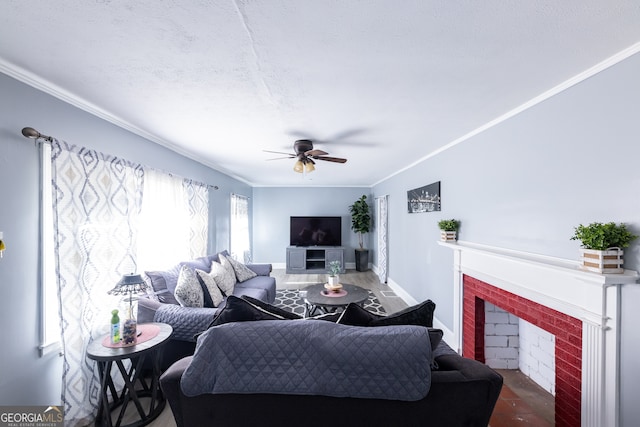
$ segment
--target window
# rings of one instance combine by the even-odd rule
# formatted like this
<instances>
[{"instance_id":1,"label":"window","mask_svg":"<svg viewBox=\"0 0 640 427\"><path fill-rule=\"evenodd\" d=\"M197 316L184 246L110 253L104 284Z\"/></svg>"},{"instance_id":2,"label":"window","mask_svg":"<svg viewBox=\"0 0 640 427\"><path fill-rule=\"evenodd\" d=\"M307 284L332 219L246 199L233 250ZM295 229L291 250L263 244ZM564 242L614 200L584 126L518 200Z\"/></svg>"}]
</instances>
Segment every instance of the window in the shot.
<instances>
[{"instance_id":1,"label":"window","mask_svg":"<svg viewBox=\"0 0 640 427\"><path fill-rule=\"evenodd\" d=\"M248 198L240 195L232 194L231 199L230 230L230 250L232 258L244 263L251 263L251 258L249 229Z\"/></svg>"},{"instance_id":2,"label":"window","mask_svg":"<svg viewBox=\"0 0 640 427\"><path fill-rule=\"evenodd\" d=\"M41 356L60 350L60 323L55 275L54 256L53 211L51 177L51 145L40 141L40 159L41 179L40 188L41 214L40 218L41 224L41 281L41 333L39 351Z\"/></svg>"},{"instance_id":3,"label":"window","mask_svg":"<svg viewBox=\"0 0 640 427\"><path fill-rule=\"evenodd\" d=\"M189 215L182 183L182 179L174 177L169 174L150 169L145 171L142 203L139 220L138 237L137 262L139 271L145 271L157 269L163 270L184 260L190 259L189 224Z\"/></svg>"}]
</instances>

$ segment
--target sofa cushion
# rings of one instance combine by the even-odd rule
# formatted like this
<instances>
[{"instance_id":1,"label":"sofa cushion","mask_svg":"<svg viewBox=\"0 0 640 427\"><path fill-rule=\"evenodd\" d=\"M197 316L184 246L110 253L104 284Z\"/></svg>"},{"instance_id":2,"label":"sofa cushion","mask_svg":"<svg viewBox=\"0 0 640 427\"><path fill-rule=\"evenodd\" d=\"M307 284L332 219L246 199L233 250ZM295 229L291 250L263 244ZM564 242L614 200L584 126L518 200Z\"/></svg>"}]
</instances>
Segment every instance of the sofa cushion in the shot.
<instances>
[{"instance_id":1,"label":"sofa cushion","mask_svg":"<svg viewBox=\"0 0 640 427\"><path fill-rule=\"evenodd\" d=\"M215 279L213 275L203 270L196 269L197 278L201 281L201 285L204 285L205 301L207 298L207 293L211 302L211 307L217 307L221 304L224 299L224 297L221 292L216 283Z\"/></svg>"},{"instance_id":2,"label":"sofa cushion","mask_svg":"<svg viewBox=\"0 0 640 427\"><path fill-rule=\"evenodd\" d=\"M233 294L233 290L236 282L236 278L233 269L229 263L224 257L220 257L220 262L212 261L210 268L210 273L214 278L218 287L222 292L224 296L229 296Z\"/></svg>"},{"instance_id":3,"label":"sofa cushion","mask_svg":"<svg viewBox=\"0 0 640 427\"><path fill-rule=\"evenodd\" d=\"M237 281L241 283L246 281L257 276L255 272L247 267L242 263L236 260L231 257L224 257L231 265L234 271Z\"/></svg>"},{"instance_id":4,"label":"sofa cushion","mask_svg":"<svg viewBox=\"0 0 640 427\"><path fill-rule=\"evenodd\" d=\"M234 289L233 296L238 297L248 296L256 299L266 301L267 297L267 293L265 290L256 288L245 288L236 286Z\"/></svg>"},{"instance_id":5,"label":"sofa cushion","mask_svg":"<svg viewBox=\"0 0 640 427\"><path fill-rule=\"evenodd\" d=\"M181 389L186 396L195 396L206 393L267 393L384 399L411 401L419 400L427 396L431 381L429 336L425 327L401 326L373 328L354 327L327 322L312 322L297 320L242 322L225 324L211 328L199 336L193 359L181 378Z\"/></svg>"},{"instance_id":6,"label":"sofa cushion","mask_svg":"<svg viewBox=\"0 0 640 427\"><path fill-rule=\"evenodd\" d=\"M284 317L270 312L250 303L250 302L234 295L227 296L227 299L224 308L221 309L211 323L210 327L221 325L226 323L250 321L263 320L283 320Z\"/></svg>"},{"instance_id":7,"label":"sofa cushion","mask_svg":"<svg viewBox=\"0 0 640 427\"><path fill-rule=\"evenodd\" d=\"M257 276L244 282L234 284L234 295L235 293L235 289L241 288L242 289L246 289L250 288L257 289L263 289L266 293L266 298L263 300L269 303L273 303L275 301L276 291L276 281L274 277L268 276Z\"/></svg>"},{"instance_id":8,"label":"sofa cushion","mask_svg":"<svg viewBox=\"0 0 640 427\"><path fill-rule=\"evenodd\" d=\"M179 305L167 304L160 304L155 313L152 321L170 324L173 329L170 339L190 342L194 342L196 335L206 330L214 317L218 309L212 308L201 308L183 307Z\"/></svg>"},{"instance_id":9,"label":"sofa cushion","mask_svg":"<svg viewBox=\"0 0 640 427\"><path fill-rule=\"evenodd\" d=\"M200 308L204 307L204 300L203 291L194 269L184 264L181 268L176 288L174 294L175 297L181 306Z\"/></svg>"}]
</instances>

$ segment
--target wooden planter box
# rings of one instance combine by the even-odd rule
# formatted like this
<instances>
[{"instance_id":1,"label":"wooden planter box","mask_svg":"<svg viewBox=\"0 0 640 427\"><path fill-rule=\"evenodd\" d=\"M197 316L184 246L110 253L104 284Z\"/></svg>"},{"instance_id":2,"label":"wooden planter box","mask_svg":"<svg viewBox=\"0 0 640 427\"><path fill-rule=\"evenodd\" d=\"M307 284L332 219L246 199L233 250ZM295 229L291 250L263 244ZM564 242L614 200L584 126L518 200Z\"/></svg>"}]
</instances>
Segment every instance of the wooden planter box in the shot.
<instances>
[{"instance_id":1,"label":"wooden planter box","mask_svg":"<svg viewBox=\"0 0 640 427\"><path fill-rule=\"evenodd\" d=\"M455 231L445 231L441 230L441 241L456 241L457 239L457 232Z\"/></svg>"},{"instance_id":2,"label":"wooden planter box","mask_svg":"<svg viewBox=\"0 0 640 427\"><path fill-rule=\"evenodd\" d=\"M587 249L581 248L580 250L582 265L584 269L598 273L611 274L618 274L624 272L623 266L623 250L619 248L610 248L604 251Z\"/></svg>"}]
</instances>

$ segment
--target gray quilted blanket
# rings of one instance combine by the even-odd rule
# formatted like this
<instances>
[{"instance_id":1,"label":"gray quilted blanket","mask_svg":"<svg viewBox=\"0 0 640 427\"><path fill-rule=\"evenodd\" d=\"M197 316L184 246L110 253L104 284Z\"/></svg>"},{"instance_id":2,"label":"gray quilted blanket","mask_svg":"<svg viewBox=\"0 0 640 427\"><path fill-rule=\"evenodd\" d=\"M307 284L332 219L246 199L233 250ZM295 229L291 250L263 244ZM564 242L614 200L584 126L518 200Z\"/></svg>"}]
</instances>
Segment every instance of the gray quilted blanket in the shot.
<instances>
[{"instance_id":1,"label":"gray quilted blanket","mask_svg":"<svg viewBox=\"0 0 640 427\"><path fill-rule=\"evenodd\" d=\"M431 350L427 328L415 326L356 327L321 321L303 320L265 320L261 321L229 323L211 328L199 337L195 353L181 380L182 392L188 396L210 393L256 393L321 395L339 397L373 398L412 401L421 399L428 394L431 382Z\"/></svg>"},{"instance_id":2,"label":"gray quilted blanket","mask_svg":"<svg viewBox=\"0 0 640 427\"><path fill-rule=\"evenodd\" d=\"M194 336L199 333L207 329L214 317L218 309L208 308L200 308L184 307L173 304L161 304L154 316L154 322L160 322L169 324L173 327L172 339L187 341L195 341Z\"/></svg>"}]
</instances>

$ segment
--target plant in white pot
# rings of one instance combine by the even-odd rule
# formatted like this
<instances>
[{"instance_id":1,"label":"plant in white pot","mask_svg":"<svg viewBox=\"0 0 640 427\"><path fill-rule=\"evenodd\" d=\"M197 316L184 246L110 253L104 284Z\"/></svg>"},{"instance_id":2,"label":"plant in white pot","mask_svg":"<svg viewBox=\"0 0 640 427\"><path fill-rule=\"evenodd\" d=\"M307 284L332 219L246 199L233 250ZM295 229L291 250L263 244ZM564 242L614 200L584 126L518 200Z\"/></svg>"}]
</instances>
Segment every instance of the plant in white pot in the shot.
<instances>
[{"instance_id":1,"label":"plant in white pot","mask_svg":"<svg viewBox=\"0 0 640 427\"><path fill-rule=\"evenodd\" d=\"M359 248L355 249L356 267L356 271L366 271L368 268L368 250L364 248L363 237L364 233L370 232L371 222L370 208L366 201L367 196L364 195L354 202L349 208L352 218L351 228L358 234L359 240Z\"/></svg>"},{"instance_id":2,"label":"plant in white pot","mask_svg":"<svg viewBox=\"0 0 640 427\"><path fill-rule=\"evenodd\" d=\"M438 226L441 231L441 241L457 241L457 232L460 225L460 221L455 219L447 219L438 221Z\"/></svg>"},{"instance_id":3,"label":"plant in white pot","mask_svg":"<svg viewBox=\"0 0 640 427\"><path fill-rule=\"evenodd\" d=\"M582 265L586 270L602 273L623 273L623 249L628 247L632 241L638 237L629 231L624 223L617 224L613 222L605 223L594 222L587 225L578 225L574 230L574 234L570 240L579 240L583 246L580 248Z\"/></svg>"},{"instance_id":4,"label":"plant in white pot","mask_svg":"<svg viewBox=\"0 0 640 427\"><path fill-rule=\"evenodd\" d=\"M339 280L339 274L342 268L340 261L336 261L329 262L329 266L328 285L333 288L340 287Z\"/></svg>"}]
</instances>

